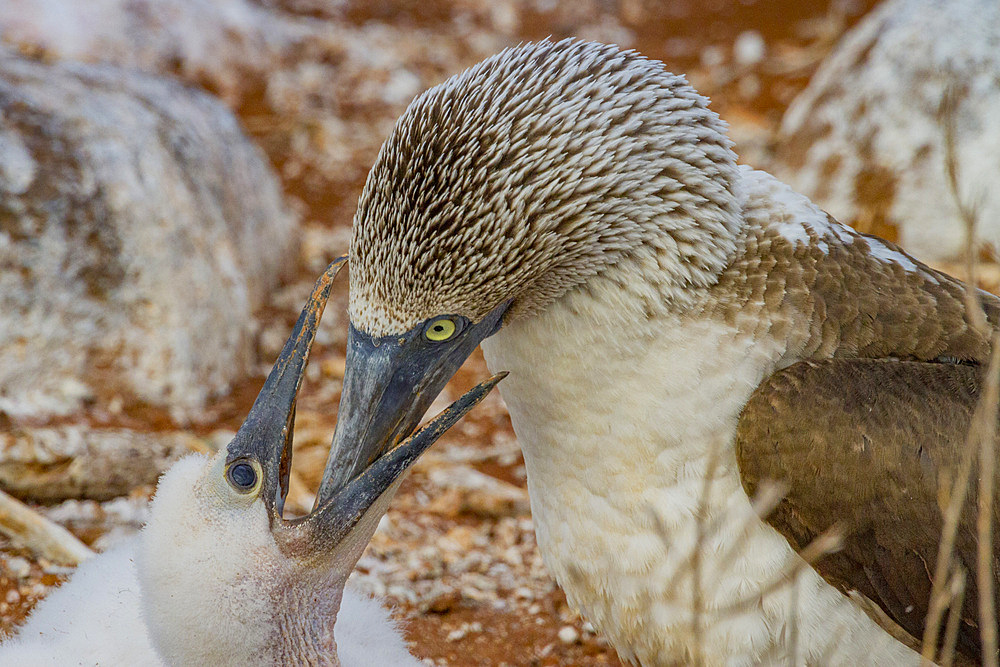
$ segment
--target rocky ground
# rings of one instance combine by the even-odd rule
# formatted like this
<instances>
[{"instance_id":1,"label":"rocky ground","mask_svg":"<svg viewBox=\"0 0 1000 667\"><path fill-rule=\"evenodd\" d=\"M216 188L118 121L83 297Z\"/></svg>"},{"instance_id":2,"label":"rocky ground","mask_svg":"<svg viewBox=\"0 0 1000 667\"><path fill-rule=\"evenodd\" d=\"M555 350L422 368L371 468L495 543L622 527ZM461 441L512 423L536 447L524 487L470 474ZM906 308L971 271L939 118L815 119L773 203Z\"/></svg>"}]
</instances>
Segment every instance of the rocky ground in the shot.
<instances>
[{"instance_id":1,"label":"rocky ground","mask_svg":"<svg viewBox=\"0 0 1000 667\"><path fill-rule=\"evenodd\" d=\"M246 131L263 148L282 179L287 200L302 220L300 252L288 260L290 277L258 314L257 372L188 423L179 423L168 412L114 393L94 396L82 418L89 425L184 435L197 450L223 446L241 422L318 274L330 260L346 251L354 206L366 173L392 122L414 94L505 46L527 39L581 35L632 46L684 73L730 124L744 163L767 165L782 113L839 37L874 4L871 0L800 3L793 0L650 1L450 0L257 0L253 10L279 16L289 27L278 42L265 40L260 59L223 58L215 70L194 59L174 58L172 74L217 94L237 113ZM534 543L523 461L501 399L495 393L428 452L405 482L356 570L355 584L389 600L405 623L413 652L434 665L619 665L613 650L571 609L545 569ZM344 369L346 281L343 277L325 317L297 412L294 474L288 508L308 508L319 479L333 428ZM70 500L40 509L94 547L101 549L139 528L152 487L139 487L128 497L105 502ZM0 542L0 630L10 630L69 570L35 558L17 545ZM465 365L432 411L488 375L478 354ZM58 48L24 30L4 39L38 58L59 57ZM76 57L99 59L85 44ZM986 285L995 288L998 277L994 266Z\"/></svg>"}]
</instances>

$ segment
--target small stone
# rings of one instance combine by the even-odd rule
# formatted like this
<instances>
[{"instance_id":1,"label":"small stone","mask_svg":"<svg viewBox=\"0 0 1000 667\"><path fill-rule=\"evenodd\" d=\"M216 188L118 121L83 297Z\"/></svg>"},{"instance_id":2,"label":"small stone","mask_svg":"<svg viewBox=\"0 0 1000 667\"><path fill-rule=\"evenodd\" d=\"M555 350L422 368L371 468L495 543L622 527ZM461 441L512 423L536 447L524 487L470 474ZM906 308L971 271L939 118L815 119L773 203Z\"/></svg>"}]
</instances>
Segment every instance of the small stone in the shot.
<instances>
[{"instance_id":1,"label":"small stone","mask_svg":"<svg viewBox=\"0 0 1000 667\"><path fill-rule=\"evenodd\" d=\"M12 588L6 593L5 600L8 604L15 604L19 602L21 598L20 592L16 589Z\"/></svg>"},{"instance_id":2,"label":"small stone","mask_svg":"<svg viewBox=\"0 0 1000 667\"><path fill-rule=\"evenodd\" d=\"M455 526L438 542L445 551L452 551L460 553L466 553L473 547L473 528L466 526Z\"/></svg>"},{"instance_id":3,"label":"small stone","mask_svg":"<svg viewBox=\"0 0 1000 667\"><path fill-rule=\"evenodd\" d=\"M752 99L758 96L761 91L761 83L759 77L751 75L740 77L737 83L737 90L740 96L746 99Z\"/></svg>"},{"instance_id":4,"label":"small stone","mask_svg":"<svg viewBox=\"0 0 1000 667\"><path fill-rule=\"evenodd\" d=\"M265 358L269 359L277 356L283 348L287 336L286 325L281 320L270 324L263 329L259 336L258 342L262 355L266 355Z\"/></svg>"},{"instance_id":5,"label":"small stone","mask_svg":"<svg viewBox=\"0 0 1000 667\"><path fill-rule=\"evenodd\" d=\"M563 626L558 633L558 638L563 644L570 645L577 643L580 637L579 632L572 626Z\"/></svg>"},{"instance_id":6,"label":"small stone","mask_svg":"<svg viewBox=\"0 0 1000 667\"><path fill-rule=\"evenodd\" d=\"M421 89L423 85L420 78L414 73L405 69L397 69L391 73L388 80L382 88L382 100L389 105L403 105L408 103Z\"/></svg>"},{"instance_id":7,"label":"small stone","mask_svg":"<svg viewBox=\"0 0 1000 667\"><path fill-rule=\"evenodd\" d=\"M474 622L472 623L463 623L458 629L451 631L447 637L447 641L457 641L462 639L470 633L481 633L483 629L481 622Z\"/></svg>"},{"instance_id":8,"label":"small stone","mask_svg":"<svg viewBox=\"0 0 1000 667\"><path fill-rule=\"evenodd\" d=\"M530 588L526 587L520 587L515 590L513 594L515 599L526 600L533 600L535 596L534 592Z\"/></svg>"},{"instance_id":9,"label":"small stone","mask_svg":"<svg viewBox=\"0 0 1000 667\"><path fill-rule=\"evenodd\" d=\"M217 429L212 431L206 442L207 446L214 452L220 451L228 446L235 436L235 432L228 429Z\"/></svg>"},{"instance_id":10,"label":"small stone","mask_svg":"<svg viewBox=\"0 0 1000 667\"><path fill-rule=\"evenodd\" d=\"M26 579L30 574L31 567L29 562L25 558L17 556L11 556L6 559L6 568L16 579Z\"/></svg>"},{"instance_id":11,"label":"small stone","mask_svg":"<svg viewBox=\"0 0 1000 667\"><path fill-rule=\"evenodd\" d=\"M733 45L733 53L734 59L737 64L745 67L749 67L757 64L764 59L766 51L766 46L763 38L757 31L749 30L740 34L736 39Z\"/></svg>"},{"instance_id":12,"label":"small stone","mask_svg":"<svg viewBox=\"0 0 1000 667\"><path fill-rule=\"evenodd\" d=\"M720 68L725 61L726 57L724 50L720 47L716 46L708 46L701 51L700 56L702 66L708 69Z\"/></svg>"},{"instance_id":13,"label":"small stone","mask_svg":"<svg viewBox=\"0 0 1000 667\"><path fill-rule=\"evenodd\" d=\"M461 598L460 592L456 590L450 590L441 593L430 601L427 608L429 612L438 613L447 613L460 602Z\"/></svg>"}]
</instances>

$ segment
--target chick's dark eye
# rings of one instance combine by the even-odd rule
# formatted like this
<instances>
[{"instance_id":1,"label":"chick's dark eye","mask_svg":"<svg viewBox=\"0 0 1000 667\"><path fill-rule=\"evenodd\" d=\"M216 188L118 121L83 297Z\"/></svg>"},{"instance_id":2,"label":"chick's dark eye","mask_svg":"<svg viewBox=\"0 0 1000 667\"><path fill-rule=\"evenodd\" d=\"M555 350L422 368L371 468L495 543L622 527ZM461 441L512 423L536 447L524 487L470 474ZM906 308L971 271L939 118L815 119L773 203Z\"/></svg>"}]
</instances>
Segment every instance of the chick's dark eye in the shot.
<instances>
[{"instance_id":1,"label":"chick's dark eye","mask_svg":"<svg viewBox=\"0 0 1000 667\"><path fill-rule=\"evenodd\" d=\"M237 490L244 491L248 491L253 489L257 482L257 474L255 469L249 463L241 462L231 466L228 471L228 477L230 482Z\"/></svg>"}]
</instances>

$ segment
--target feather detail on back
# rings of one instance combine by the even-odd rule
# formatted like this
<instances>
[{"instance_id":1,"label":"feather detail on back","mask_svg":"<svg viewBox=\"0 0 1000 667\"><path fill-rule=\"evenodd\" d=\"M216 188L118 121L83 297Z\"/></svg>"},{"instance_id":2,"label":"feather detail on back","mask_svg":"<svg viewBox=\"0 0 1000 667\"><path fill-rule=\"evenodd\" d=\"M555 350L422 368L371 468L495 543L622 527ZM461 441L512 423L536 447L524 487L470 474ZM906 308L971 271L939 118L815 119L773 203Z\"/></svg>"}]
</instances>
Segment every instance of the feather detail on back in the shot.
<instances>
[{"instance_id":1,"label":"feather detail on back","mask_svg":"<svg viewBox=\"0 0 1000 667\"><path fill-rule=\"evenodd\" d=\"M743 485L751 495L765 479L789 483L788 493L768 521L796 546L803 547L836 522L848 529L845 549L818 562L817 568L829 580L846 589L854 588L880 604L892 618L915 637L921 638L931 592L931 578L943 525L943 513L982 389L982 368L967 365L859 359L798 363L771 376L754 393L740 417L736 448ZM976 490L972 490L959 520L955 559L968 573L976 571ZM968 576L959 649L979 658L978 581ZM1000 514L999 500L993 505L994 521ZM1000 590L1000 576L995 576L994 590Z\"/></svg>"}]
</instances>

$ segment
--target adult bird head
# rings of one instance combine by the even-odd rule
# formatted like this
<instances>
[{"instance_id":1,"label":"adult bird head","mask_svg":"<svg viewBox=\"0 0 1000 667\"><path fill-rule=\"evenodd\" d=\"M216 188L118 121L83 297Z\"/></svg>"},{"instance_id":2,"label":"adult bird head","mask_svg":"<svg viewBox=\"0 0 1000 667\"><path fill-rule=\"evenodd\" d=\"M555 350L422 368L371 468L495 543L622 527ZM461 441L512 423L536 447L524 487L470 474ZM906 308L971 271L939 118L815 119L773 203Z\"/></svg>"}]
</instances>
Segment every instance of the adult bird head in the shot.
<instances>
[{"instance_id":1,"label":"adult bird head","mask_svg":"<svg viewBox=\"0 0 1000 667\"><path fill-rule=\"evenodd\" d=\"M714 284L735 253L740 220L738 198L733 192L737 164L723 123L684 79L666 72L662 64L613 46L569 40L529 44L506 50L417 97L396 124L372 168L358 206L351 246L351 320L346 374L334 442L320 498L328 497L377 455L381 446L406 436L453 373L483 339L535 313L609 269L628 261L659 267L648 297L650 312L664 307L660 294L681 305L695 289ZM552 331L552 346L566 332Z\"/></svg>"},{"instance_id":2,"label":"adult bird head","mask_svg":"<svg viewBox=\"0 0 1000 667\"><path fill-rule=\"evenodd\" d=\"M484 397L502 376L496 376L473 389L409 439L375 460L349 483L305 517L287 520L282 515L291 463L295 406L309 352L334 277L345 260L339 260L321 277L247 417L230 444L211 459L195 455L179 462L161 479L141 543L139 569L147 622L153 643L169 664L337 664L333 631L346 580L368 542L404 472L437 438Z\"/></svg>"}]
</instances>

